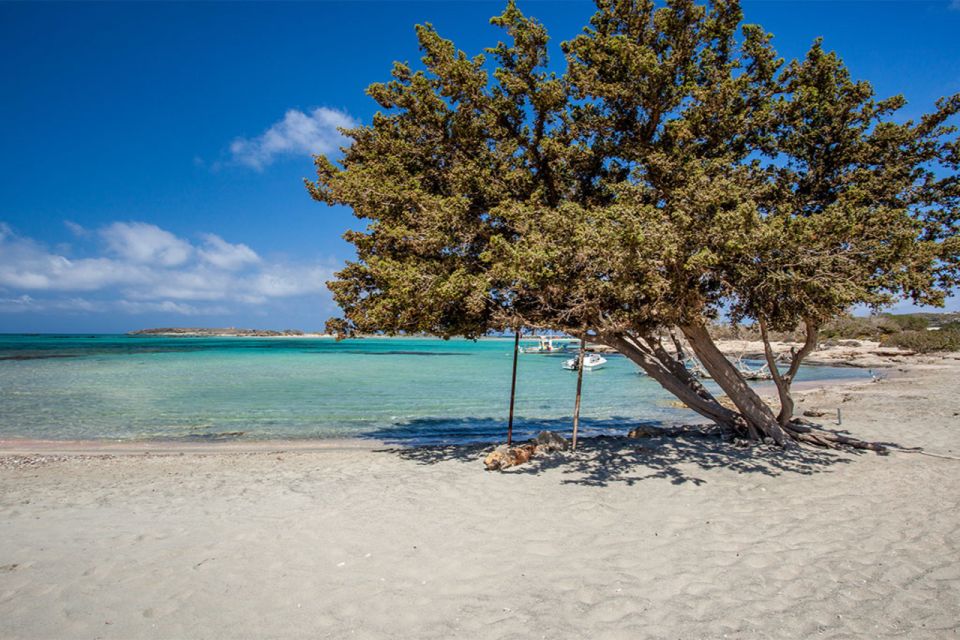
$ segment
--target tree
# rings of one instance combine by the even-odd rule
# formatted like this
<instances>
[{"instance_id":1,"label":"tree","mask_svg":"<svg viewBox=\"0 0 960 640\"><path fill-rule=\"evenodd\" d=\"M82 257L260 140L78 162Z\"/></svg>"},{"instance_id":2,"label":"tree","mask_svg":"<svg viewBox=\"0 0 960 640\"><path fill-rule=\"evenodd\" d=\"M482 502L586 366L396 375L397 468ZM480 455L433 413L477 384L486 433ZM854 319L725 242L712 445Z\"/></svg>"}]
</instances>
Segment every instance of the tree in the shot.
<instances>
[{"instance_id":1,"label":"tree","mask_svg":"<svg viewBox=\"0 0 960 640\"><path fill-rule=\"evenodd\" d=\"M486 56L469 57L427 25L417 27L424 70L396 63L391 81L367 89L383 109L369 125L345 132L354 140L339 164L317 155L317 180L306 184L315 200L350 206L368 228L345 234L358 253L329 285L345 316L328 324L338 334L377 331L476 337L491 331L524 326L566 331L616 348L698 414L753 439L871 446L794 422L790 384L823 323L857 304L880 306L900 297L937 305L957 283L960 255L957 231L960 208L960 143L948 120L960 110L960 96L939 101L936 112L916 122L895 123L892 118L904 99L875 100L867 82L853 82L839 59L816 42L804 60L784 64L771 47L771 36L755 25L744 25L737 1L721 0L705 7L688 0L671 0L661 8L646 0L599 0L589 28L561 46L567 66L562 76L549 71L547 30L511 3L492 22L506 30L507 40L486 51L497 64L490 77ZM781 401L778 413L751 390L736 367L722 355L707 330L709 322L723 315L760 324ZM807 339L784 373L777 371L767 331L805 325ZM690 374L677 354L682 336L736 408L726 408ZM678 349L663 346L668 336Z\"/></svg>"}]
</instances>

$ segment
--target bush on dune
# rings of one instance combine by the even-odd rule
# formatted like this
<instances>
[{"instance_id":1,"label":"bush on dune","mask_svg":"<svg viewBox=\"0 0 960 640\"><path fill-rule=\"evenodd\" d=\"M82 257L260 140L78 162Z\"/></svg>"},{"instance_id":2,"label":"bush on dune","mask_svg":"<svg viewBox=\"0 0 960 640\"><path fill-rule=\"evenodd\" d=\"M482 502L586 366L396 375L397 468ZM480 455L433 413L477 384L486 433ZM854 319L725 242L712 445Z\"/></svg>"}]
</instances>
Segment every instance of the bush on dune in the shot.
<instances>
[{"instance_id":1,"label":"bush on dune","mask_svg":"<svg viewBox=\"0 0 960 640\"><path fill-rule=\"evenodd\" d=\"M938 330L908 330L885 337L881 342L881 346L896 347L920 353L927 353L941 351L960 351L960 323L956 322L944 326Z\"/></svg>"}]
</instances>

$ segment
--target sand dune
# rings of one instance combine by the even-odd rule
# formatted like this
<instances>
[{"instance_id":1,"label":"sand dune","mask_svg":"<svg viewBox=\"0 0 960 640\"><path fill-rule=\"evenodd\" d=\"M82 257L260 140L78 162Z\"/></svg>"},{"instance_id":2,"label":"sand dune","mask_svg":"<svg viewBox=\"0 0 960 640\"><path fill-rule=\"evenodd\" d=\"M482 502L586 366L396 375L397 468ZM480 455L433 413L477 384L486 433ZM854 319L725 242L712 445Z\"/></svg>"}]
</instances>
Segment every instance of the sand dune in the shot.
<instances>
[{"instance_id":1,"label":"sand dune","mask_svg":"<svg viewBox=\"0 0 960 640\"><path fill-rule=\"evenodd\" d=\"M43 457L19 457L37 446L5 443L0 471L0 638L220 638L224 637L609 638L956 638L960 621L960 461L896 452L886 456L801 450L778 456L763 449L738 449L705 439L589 442L577 455L559 455L504 473L483 472L478 448L397 450L368 446L250 451L209 447L151 453L46 450ZM807 393L799 409L843 410L843 427L858 435L960 457L960 360L914 357L882 381Z\"/></svg>"}]
</instances>

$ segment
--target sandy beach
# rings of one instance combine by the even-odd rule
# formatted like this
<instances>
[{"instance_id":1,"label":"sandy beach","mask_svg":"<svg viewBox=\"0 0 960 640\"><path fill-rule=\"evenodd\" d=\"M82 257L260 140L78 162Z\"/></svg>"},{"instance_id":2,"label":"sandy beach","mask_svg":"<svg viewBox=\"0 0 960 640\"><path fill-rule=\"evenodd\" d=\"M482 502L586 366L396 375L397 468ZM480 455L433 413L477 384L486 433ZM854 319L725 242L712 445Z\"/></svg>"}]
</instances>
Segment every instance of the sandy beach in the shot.
<instances>
[{"instance_id":1,"label":"sandy beach","mask_svg":"<svg viewBox=\"0 0 960 640\"><path fill-rule=\"evenodd\" d=\"M484 472L479 447L398 449L353 441L316 444L90 446L12 442L0 444L0 638L389 638L949 638L960 634L960 460L894 451L887 455L796 449L784 453L763 448L738 449L710 438L587 441L577 454L558 454L503 473ZM960 458L960 357L908 357L883 370L882 380L806 390L797 410L823 412L825 424L835 427L836 408L842 408L843 428L858 436Z\"/></svg>"}]
</instances>

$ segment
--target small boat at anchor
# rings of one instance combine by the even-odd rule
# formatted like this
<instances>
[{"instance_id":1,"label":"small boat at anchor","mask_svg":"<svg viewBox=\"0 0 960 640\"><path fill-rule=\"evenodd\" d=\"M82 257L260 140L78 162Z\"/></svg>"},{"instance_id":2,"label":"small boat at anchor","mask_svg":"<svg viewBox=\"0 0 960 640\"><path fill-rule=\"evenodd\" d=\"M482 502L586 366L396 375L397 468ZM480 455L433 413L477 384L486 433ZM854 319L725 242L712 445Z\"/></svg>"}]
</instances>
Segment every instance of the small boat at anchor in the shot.
<instances>
[{"instance_id":1,"label":"small boat at anchor","mask_svg":"<svg viewBox=\"0 0 960 640\"><path fill-rule=\"evenodd\" d=\"M595 370L603 367L608 360L601 355L594 353L584 355L583 366L584 370ZM577 370L578 358L577 357L566 360L563 364L563 368L569 370Z\"/></svg>"},{"instance_id":2,"label":"small boat at anchor","mask_svg":"<svg viewBox=\"0 0 960 640\"><path fill-rule=\"evenodd\" d=\"M549 354L560 353L566 349L566 343L573 339L552 335L543 335L536 337L538 341L538 346L519 346L519 352L523 354Z\"/></svg>"}]
</instances>

